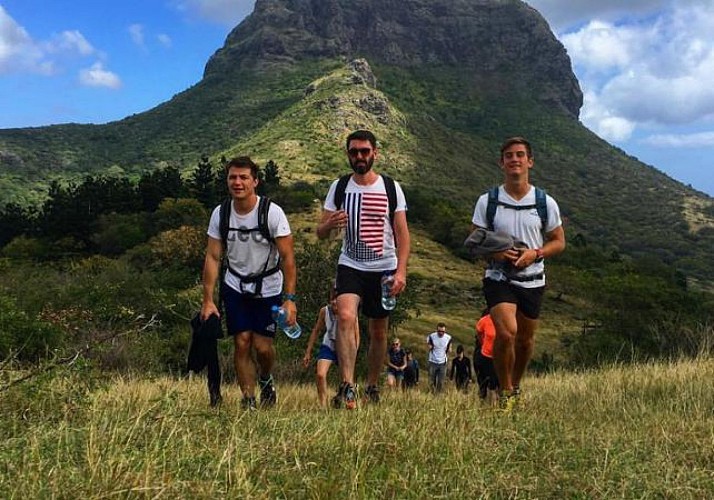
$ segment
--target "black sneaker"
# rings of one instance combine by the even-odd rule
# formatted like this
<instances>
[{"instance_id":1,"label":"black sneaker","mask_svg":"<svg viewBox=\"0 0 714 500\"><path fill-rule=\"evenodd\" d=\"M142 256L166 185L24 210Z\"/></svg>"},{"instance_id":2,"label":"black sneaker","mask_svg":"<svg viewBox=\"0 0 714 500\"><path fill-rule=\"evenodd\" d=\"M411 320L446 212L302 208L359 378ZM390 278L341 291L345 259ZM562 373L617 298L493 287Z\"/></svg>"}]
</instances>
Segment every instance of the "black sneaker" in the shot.
<instances>
[{"instance_id":1,"label":"black sneaker","mask_svg":"<svg viewBox=\"0 0 714 500\"><path fill-rule=\"evenodd\" d=\"M222 397L220 393L210 393L210 407L216 407L220 405L222 401Z\"/></svg>"},{"instance_id":2,"label":"black sneaker","mask_svg":"<svg viewBox=\"0 0 714 500\"><path fill-rule=\"evenodd\" d=\"M348 384L344 382L339 386L337 393L331 400L332 407L336 409L340 409L343 405L344 391Z\"/></svg>"},{"instance_id":3,"label":"black sneaker","mask_svg":"<svg viewBox=\"0 0 714 500\"><path fill-rule=\"evenodd\" d=\"M272 374L266 380L260 378L259 382L260 390L260 403L262 408L272 407L276 405L277 399L277 393L274 386Z\"/></svg>"},{"instance_id":4,"label":"black sneaker","mask_svg":"<svg viewBox=\"0 0 714 500\"><path fill-rule=\"evenodd\" d=\"M365 400L370 403L377 404L380 402L379 388L375 385L371 385L366 387L365 394Z\"/></svg>"},{"instance_id":5,"label":"black sneaker","mask_svg":"<svg viewBox=\"0 0 714 500\"><path fill-rule=\"evenodd\" d=\"M253 411L257 410L256 399L257 398L253 397L244 396L241 401L241 408L246 411Z\"/></svg>"}]
</instances>

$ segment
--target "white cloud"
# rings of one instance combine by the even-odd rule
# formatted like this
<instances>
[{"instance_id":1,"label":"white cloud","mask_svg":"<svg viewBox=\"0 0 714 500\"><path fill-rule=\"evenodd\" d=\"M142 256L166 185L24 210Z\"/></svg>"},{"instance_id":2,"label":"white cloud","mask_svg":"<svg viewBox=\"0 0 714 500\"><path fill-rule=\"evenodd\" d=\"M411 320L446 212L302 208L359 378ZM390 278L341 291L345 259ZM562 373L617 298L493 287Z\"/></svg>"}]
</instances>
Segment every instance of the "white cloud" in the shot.
<instances>
[{"instance_id":1,"label":"white cloud","mask_svg":"<svg viewBox=\"0 0 714 500\"><path fill-rule=\"evenodd\" d=\"M608 141L615 142L625 141L630 138L636 127L635 123L622 116L617 115L613 110L601 103L599 97L596 93L585 90L584 95L584 103L581 115L581 119L584 124L604 139Z\"/></svg>"},{"instance_id":2,"label":"white cloud","mask_svg":"<svg viewBox=\"0 0 714 500\"><path fill-rule=\"evenodd\" d=\"M89 68L83 69L80 71L79 78L81 84L86 86L95 87L105 87L113 89L117 89L121 87L121 79L114 73L105 69L103 63L98 61Z\"/></svg>"},{"instance_id":3,"label":"white cloud","mask_svg":"<svg viewBox=\"0 0 714 500\"><path fill-rule=\"evenodd\" d=\"M95 49L80 32L76 30L62 32L58 35L54 35L50 41L43 44L44 50L49 53L77 53L83 56L88 56L96 53Z\"/></svg>"},{"instance_id":4,"label":"white cloud","mask_svg":"<svg viewBox=\"0 0 714 500\"><path fill-rule=\"evenodd\" d=\"M145 47L144 34L144 27L140 24L133 24L128 27L128 31L131 38L134 44L138 46L143 48Z\"/></svg>"},{"instance_id":5,"label":"white cloud","mask_svg":"<svg viewBox=\"0 0 714 500\"><path fill-rule=\"evenodd\" d=\"M596 1L590 0L525 0L528 4L537 9L549 22L556 31L563 32L588 22L594 19L605 21L613 21L620 20L624 17L633 16L644 17L655 13L670 4L672 0L600 0Z\"/></svg>"},{"instance_id":6,"label":"white cloud","mask_svg":"<svg viewBox=\"0 0 714 500\"><path fill-rule=\"evenodd\" d=\"M660 134L652 135L642 140L641 142L648 145L659 148L686 148L709 147L714 147L714 132L701 132L690 134Z\"/></svg>"},{"instance_id":7,"label":"white cloud","mask_svg":"<svg viewBox=\"0 0 714 500\"><path fill-rule=\"evenodd\" d=\"M0 74L27 72L50 74L55 70L53 64L45 59L43 51L33 40L24 28L15 22L8 14L0 4Z\"/></svg>"},{"instance_id":8,"label":"white cloud","mask_svg":"<svg viewBox=\"0 0 714 500\"><path fill-rule=\"evenodd\" d=\"M157 34L157 39L162 46L166 48L170 48L172 45L172 40L168 35L164 34Z\"/></svg>"},{"instance_id":9,"label":"white cloud","mask_svg":"<svg viewBox=\"0 0 714 500\"><path fill-rule=\"evenodd\" d=\"M711 83L714 72L714 3L709 0L675 0L670 8L644 19L633 19L632 15L616 22L593 20L576 31L562 36L561 40L567 48L582 87L588 90L581 115L583 122L607 140L625 141L637 126L685 124L714 118L714 87ZM663 2L635 2L634 11L652 9Z\"/></svg>"},{"instance_id":10,"label":"white cloud","mask_svg":"<svg viewBox=\"0 0 714 500\"><path fill-rule=\"evenodd\" d=\"M231 27L235 26L245 17L252 12L256 0L174 0L174 4L176 8L192 16L197 15L206 20Z\"/></svg>"},{"instance_id":11,"label":"white cloud","mask_svg":"<svg viewBox=\"0 0 714 500\"><path fill-rule=\"evenodd\" d=\"M9 73L34 73L49 76L58 72L59 61L64 57L77 55L84 57L99 54L92 45L78 30L68 30L52 36L46 41L37 41L0 6L0 74Z\"/></svg>"}]
</instances>

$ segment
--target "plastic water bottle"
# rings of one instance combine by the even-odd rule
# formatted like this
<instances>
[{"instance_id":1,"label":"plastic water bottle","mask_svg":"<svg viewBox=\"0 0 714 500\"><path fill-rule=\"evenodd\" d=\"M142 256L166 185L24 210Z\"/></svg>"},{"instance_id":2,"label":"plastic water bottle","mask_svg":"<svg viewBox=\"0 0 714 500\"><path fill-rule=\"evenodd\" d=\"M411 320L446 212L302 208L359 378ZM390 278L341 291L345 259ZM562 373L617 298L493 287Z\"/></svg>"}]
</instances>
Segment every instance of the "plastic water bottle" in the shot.
<instances>
[{"instance_id":1,"label":"plastic water bottle","mask_svg":"<svg viewBox=\"0 0 714 500\"><path fill-rule=\"evenodd\" d=\"M288 313L284 308L274 305L271 310L272 310L272 316L275 321L277 325L288 337L292 339L296 339L301 336L302 330L300 326L297 322L291 326L287 325L287 319Z\"/></svg>"},{"instance_id":2,"label":"plastic water bottle","mask_svg":"<svg viewBox=\"0 0 714 500\"><path fill-rule=\"evenodd\" d=\"M386 274L386 273L382 276L381 285L381 301L382 307L386 310L393 310L396 306L396 297L391 295L391 292L394 281L394 276L391 274Z\"/></svg>"}]
</instances>

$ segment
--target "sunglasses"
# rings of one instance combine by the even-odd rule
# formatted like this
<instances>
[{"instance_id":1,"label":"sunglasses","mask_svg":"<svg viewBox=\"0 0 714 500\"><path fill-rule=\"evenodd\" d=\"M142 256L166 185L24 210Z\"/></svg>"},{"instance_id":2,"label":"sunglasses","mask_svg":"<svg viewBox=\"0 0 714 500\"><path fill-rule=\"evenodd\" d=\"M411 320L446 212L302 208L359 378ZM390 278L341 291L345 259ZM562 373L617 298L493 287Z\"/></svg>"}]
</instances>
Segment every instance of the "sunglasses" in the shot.
<instances>
[{"instance_id":1,"label":"sunglasses","mask_svg":"<svg viewBox=\"0 0 714 500\"><path fill-rule=\"evenodd\" d=\"M351 148L348 150L348 154L353 157L356 157L360 154L365 157L370 155L371 154L373 150L370 148Z\"/></svg>"}]
</instances>

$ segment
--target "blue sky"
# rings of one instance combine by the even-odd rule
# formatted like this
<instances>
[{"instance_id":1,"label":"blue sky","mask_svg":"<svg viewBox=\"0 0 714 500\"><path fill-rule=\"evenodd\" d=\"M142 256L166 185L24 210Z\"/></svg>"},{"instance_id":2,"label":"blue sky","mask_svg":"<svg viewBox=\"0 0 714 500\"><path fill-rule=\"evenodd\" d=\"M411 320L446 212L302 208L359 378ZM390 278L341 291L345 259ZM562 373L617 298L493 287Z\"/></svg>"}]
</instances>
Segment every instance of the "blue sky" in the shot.
<instances>
[{"instance_id":1,"label":"blue sky","mask_svg":"<svg viewBox=\"0 0 714 500\"><path fill-rule=\"evenodd\" d=\"M254 0L126 0L122 2L90 0L0 0L0 128L37 126L59 123L104 123L149 109L200 81L206 61L221 46L230 30L253 9ZM714 0L529 0L529 4L541 12L568 51L586 98L580 120L605 140L683 182L714 197L714 59Z\"/></svg>"}]
</instances>

